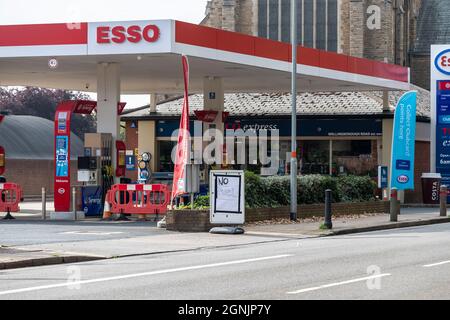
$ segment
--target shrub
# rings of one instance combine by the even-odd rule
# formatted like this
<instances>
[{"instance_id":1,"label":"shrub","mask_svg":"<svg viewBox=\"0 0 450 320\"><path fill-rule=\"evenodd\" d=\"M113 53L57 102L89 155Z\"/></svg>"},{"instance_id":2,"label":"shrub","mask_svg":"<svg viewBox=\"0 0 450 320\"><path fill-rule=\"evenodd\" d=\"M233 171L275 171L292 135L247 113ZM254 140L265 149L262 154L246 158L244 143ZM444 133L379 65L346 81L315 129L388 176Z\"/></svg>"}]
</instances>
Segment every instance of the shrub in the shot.
<instances>
[{"instance_id":1,"label":"shrub","mask_svg":"<svg viewBox=\"0 0 450 320\"><path fill-rule=\"evenodd\" d=\"M245 194L246 206L252 208L265 207L269 206L270 202L271 202L266 196L267 191L266 184L262 182L261 177L252 172L246 171L245 174Z\"/></svg>"},{"instance_id":2,"label":"shrub","mask_svg":"<svg viewBox=\"0 0 450 320\"><path fill-rule=\"evenodd\" d=\"M325 193L327 189L331 189L333 202L357 202L368 201L374 199L374 193L376 189L376 185L373 180L369 177L347 176L338 178L324 175L307 175L297 177L298 193L298 204L313 204L324 203ZM252 173L246 173L246 202L248 207L269 207L286 206L290 204L290 176L262 178Z\"/></svg>"},{"instance_id":3,"label":"shrub","mask_svg":"<svg viewBox=\"0 0 450 320\"><path fill-rule=\"evenodd\" d=\"M357 202L366 201L370 200L374 198L374 193L377 187L375 182L368 176L344 176L338 178L338 182L339 192L341 194L343 202Z\"/></svg>"},{"instance_id":4,"label":"shrub","mask_svg":"<svg viewBox=\"0 0 450 320\"><path fill-rule=\"evenodd\" d=\"M330 189L332 192L333 202L360 202L373 200L376 188L376 183L368 176L353 176L333 177L321 175L306 175L297 177L298 193L298 204L315 204L324 203L325 194L325 190ZM279 176L263 178L251 172L245 172L245 194L246 206L250 208L275 207L286 206L290 205L290 176ZM194 208L199 209L204 209L209 207L210 201L210 196L199 196L194 203ZM185 207L190 209L190 206Z\"/></svg>"},{"instance_id":5,"label":"shrub","mask_svg":"<svg viewBox=\"0 0 450 320\"><path fill-rule=\"evenodd\" d=\"M194 208L199 209L208 208L210 205L210 196L208 195L206 196L200 196L195 199L194 204Z\"/></svg>"}]
</instances>

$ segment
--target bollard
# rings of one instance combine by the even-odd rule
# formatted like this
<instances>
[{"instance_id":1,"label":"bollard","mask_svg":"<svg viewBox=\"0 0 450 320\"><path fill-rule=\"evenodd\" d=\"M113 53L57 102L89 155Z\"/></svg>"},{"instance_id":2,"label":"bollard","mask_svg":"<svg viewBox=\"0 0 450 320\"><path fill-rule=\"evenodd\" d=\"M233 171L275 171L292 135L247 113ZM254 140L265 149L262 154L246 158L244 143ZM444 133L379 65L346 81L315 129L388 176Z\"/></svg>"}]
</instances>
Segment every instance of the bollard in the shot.
<instances>
[{"instance_id":1,"label":"bollard","mask_svg":"<svg viewBox=\"0 0 450 320\"><path fill-rule=\"evenodd\" d=\"M76 221L78 220L77 217L76 199L76 189L77 188L73 187L72 192L72 204L73 208L74 220Z\"/></svg>"},{"instance_id":2,"label":"bollard","mask_svg":"<svg viewBox=\"0 0 450 320\"><path fill-rule=\"evenodd\" d=\"M390 208L390 221L393 222L398 222L398 216L400 213L400 205L398 199L398 190L395 188L394 187L391 191Z\"/></svg>"},{"instance_id":3,"label":"bollard","mask_svg":"<svg viewBox=\"0 0 450 320\"><path fill-rule=\"evenodd\" d=\"M42 189L42 219L45 220L46 220L46 190L44 186Z\"/></svg>"},{"instance_id":4,"label":"bollard","mask_svg":"<svg viewBox=\"0 0 450 320\"><path fill-rule=\"evenodd\" d=\"M333 228L332 221L332 191L328 189L328 190L325 191L325 221L324 225L327 229L331 229Z\"/></svg>"},{"instance_id":5,"label":"bollard","mask_svg":"<svg viewBox=\"0 0 450 320\"><path fill-rule=\"evenodd\" d=\"M440 216L443 217L447 217L447 202L448 190L447 186L443 185L440 188Z\"/></svg>"}]
</instances>

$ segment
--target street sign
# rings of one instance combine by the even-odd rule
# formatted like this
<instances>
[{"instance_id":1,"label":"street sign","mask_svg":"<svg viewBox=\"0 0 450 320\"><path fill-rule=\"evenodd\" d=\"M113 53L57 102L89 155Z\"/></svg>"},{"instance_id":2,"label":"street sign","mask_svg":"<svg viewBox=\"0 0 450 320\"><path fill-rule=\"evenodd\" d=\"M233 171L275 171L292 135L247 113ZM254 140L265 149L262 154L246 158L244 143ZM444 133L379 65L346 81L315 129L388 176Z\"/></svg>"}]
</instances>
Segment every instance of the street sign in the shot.
<instances>
[{"instance_id":1,"label":"street sign","mask_svg":"<svg viewBox=\"0 0 450 320\"><path fill-rule=\"evenodd\" d=\"M388 187L388 167L386 166L379 166L378 169L378 188L383 189L389 188Z\"/></svg>"},{"instance_id":2,"label":"street sign","mask_svg":"<svg viewBox=\"0 0 450 320\"><path fill-rule=\"evenodd\" d=\"M222 224L239 225L245 223L245 178L243 171L211 171L210 178L211 193L210 198L210 222L213 224Z\"/></svg>"},{"instance_id":3,"label":"street sign","mask_svg":"<svg viewBox=\"0 0 450 320\"><path fill-rule=\"evenodd\" d=\"M131 171L135 171L136 167L136 157L133 155L126 155L126 170Z\"/></svg>"}]
</instances>

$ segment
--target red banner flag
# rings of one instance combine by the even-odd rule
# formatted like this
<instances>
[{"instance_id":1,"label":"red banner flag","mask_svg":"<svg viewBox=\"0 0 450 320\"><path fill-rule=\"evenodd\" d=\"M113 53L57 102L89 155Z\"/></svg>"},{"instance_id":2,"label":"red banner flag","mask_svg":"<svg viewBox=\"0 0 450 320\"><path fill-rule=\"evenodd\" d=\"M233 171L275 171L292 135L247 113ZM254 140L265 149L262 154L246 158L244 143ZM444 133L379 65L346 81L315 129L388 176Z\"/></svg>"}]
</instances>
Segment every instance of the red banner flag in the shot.
<instances>
[{"instance_id":1,"label":"red banner flag","mask_svg":"<svg viewBox=\"0 0 450 320\"><path fill-rule=\"evenodd\" d=\"M186 193L186 185L185 176L186 164L188 163L190 156L190 144L189 121L189 97L188 93L189 81L189 66L187 56L182 56L182 60L184 77L184 100L182 113L180 122L175 165L173 181L172 195L172 199L181 194Z\"/></svg>"}]
</instances>

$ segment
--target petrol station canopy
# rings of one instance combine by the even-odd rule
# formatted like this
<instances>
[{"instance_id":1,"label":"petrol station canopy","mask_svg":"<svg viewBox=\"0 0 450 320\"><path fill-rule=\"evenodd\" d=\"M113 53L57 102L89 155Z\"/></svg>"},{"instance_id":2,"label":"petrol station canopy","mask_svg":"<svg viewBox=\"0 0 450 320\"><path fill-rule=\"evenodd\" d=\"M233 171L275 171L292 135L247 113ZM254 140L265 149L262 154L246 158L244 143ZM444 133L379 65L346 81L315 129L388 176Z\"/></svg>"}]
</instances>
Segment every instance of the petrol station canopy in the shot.
<instances>
[{"instance_id":1,"label":"petrol station canopy","mask_svg":"<svg viewBox=\"0 0 450 320\"><path fill-rule=\"evenodd\" d=\"M0 26L0 86L36 86L93 92L97 92L97 65L104 63L120 63L121 92L125 94L178 93L183 91L183 81L180 54L188 55L190 64L190 92L203 92L203 78L208 77L222 77L224 92L284 92L290 90L291 48L289 44L172 20L150 21L105 22ZM409 68L309 48L299 47L298 56L298 90L303 91L356 91L409 90ZM58 63L56 68L49 68L49 61L53 57Z\"/></svg>"}]
</instances>

